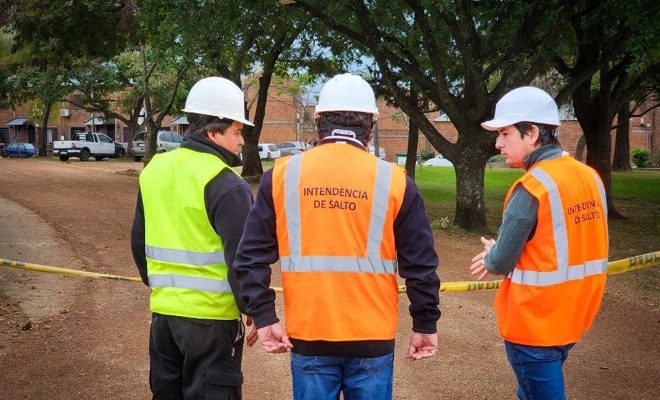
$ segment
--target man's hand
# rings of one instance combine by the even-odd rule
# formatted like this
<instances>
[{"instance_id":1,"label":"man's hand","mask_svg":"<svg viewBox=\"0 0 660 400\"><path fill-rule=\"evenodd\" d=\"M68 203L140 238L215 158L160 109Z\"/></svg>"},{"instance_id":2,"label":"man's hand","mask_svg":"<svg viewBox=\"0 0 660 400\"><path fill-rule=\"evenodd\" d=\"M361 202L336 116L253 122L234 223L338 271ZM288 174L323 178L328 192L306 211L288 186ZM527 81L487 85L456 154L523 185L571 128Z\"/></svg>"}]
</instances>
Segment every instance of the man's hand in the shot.
<instances>
[{"instance_id":1,"label":"man's hand","mask_svg":"<svg viewBox=\"0 0 660 400\"><path fill-rule=\"evenodd\" d=\"M483 280L489 273L486 267L485 262L485 258L488 253L492 247L495 243L495 240L491 239L486 239L483 237L481 237L481 241L484 246L484 251L478 254L472 259L472 263L469 269L470 274L478 280Z\"/></svg>"},{"instance_id":2,"label":"man's hand","mask_svg":"<svg viewBox=\"0 0 660 400\"><path fill-rule=\"evenodd\" d=\"M436 333L432 334L425 334L413 332L411 337L409 349L406 358L413 360L417 360L434 356L437 351L437 343L438 341Z\"/></svg>"},{"instance_id":3,"label":"man's hand","mask_svg":"<svg viewBox=\"0 0 660 400\"><path fill-rule=\"evenodd\" d=\"M250 347L251 347L257 342L258 338L256 327L254 324L253 320L251 317L247 317L246 320L246 326L251 328L247 334L246 337L246 344Z\"/></svg>"},{"instance_id":4,"label":"man's hand","mask_svg":"<svg viewBox=\"0 0 660 400\"><path fill-rule=\"evenodd\" d=\"M273 324L257 329L257 334L263 349L269 353L284 353L289 351L293 347L285 331L279 323Z\"/></svg>"}]
</instances>

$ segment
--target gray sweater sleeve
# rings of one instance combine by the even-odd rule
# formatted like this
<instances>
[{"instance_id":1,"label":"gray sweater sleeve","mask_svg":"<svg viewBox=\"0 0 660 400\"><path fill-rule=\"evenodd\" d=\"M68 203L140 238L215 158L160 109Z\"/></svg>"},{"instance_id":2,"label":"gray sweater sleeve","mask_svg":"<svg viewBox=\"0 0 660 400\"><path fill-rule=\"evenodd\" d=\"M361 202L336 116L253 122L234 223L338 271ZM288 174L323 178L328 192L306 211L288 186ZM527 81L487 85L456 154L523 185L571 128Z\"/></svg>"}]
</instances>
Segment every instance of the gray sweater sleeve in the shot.
<instances>
[{"instance_id":1,"label":"gray sweater sleeve","mask_svg":"<svg viewBox=\"0 0 660 400\"><path fill-rule=\"evenodd\" d=\"M538 204L538 200L533 196L519 183L514 190L504 212L502 223L500 227L495 245L491 249L485 258L485 263L489 272L494 274L505 275L511 272L517 263L528 240L532 238L537 224Z\"/></svg>"}]
</instances>

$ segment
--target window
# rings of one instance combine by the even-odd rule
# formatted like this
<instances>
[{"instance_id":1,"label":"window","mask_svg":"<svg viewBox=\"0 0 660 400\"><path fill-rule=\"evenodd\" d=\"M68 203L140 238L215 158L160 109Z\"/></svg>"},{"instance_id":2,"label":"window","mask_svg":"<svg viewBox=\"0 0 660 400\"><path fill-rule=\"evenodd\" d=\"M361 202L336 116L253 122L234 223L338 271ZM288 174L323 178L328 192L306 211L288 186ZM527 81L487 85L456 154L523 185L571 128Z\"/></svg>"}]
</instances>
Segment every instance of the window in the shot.
<instances>
[{"instance_id":1,"label":"window","mask_svg":"<svg viewBox=\"0 0 660 400\"><path fill-rule=\"evenodd\" d=\"M111 140L108 136L101 134L99 135L98 135L100 142L105 143L113 143L112 138Z\"/></svg>"},{"instance_id":2,"label":"window","mask_svg":"<svg viewBox=\"0 0 660 400\"><path fill-rule=\"evenodd\" d=\"M277 146L273 144L269 145L268 144L268 149L271 151L275 151L279 150L278 146Z\"/></svg>"}]
</instances>

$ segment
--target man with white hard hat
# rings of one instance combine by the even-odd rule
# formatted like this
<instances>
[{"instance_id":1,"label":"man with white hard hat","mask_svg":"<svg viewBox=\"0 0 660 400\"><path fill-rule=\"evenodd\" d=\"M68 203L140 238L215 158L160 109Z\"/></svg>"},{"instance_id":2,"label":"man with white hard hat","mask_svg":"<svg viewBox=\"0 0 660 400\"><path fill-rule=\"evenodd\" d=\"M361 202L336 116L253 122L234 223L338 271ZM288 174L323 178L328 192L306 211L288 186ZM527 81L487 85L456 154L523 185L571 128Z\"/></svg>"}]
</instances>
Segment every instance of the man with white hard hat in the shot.
<instances>
[{"instance_id":1,"label":"man with white hard hat","mask_svg":"<svg viewBox=\"0 0 660 400\"><path fill-rule=\"evenodd\" d=\"M517 394L520 399L566 399L562 367L569 351L591 325L601 302L606 278L608 255L607 207L603 184L596 171L562 152L557 139L557 128L560 124L558 108L553 98L543 90L533 87L520 87L509 92L497 102L494 119L481 123L484 129L498 132L496 146L510 166L526 169L525 174L513 184L506 197L503 218L496 241L481 238L485 250L473 258L470 273L481 281L490 273L506 275L494 301L500 334L504 340L508 358L519 384Z\"/></svg>"},{"instance_id":2,"label":"man with white hard hat","mask_svg":"<svg viewBox=\"0 0 660 400\"><path fill-rule=\"evenodd\" d=\"M438 305L439 278L436 273L438 259L434 249L433 236L418 189L401 168L373 156L366 150L378 112L373 90L366 81L356 75L340 74L328 81L321 90L316 112L318 144L314 149L276 161L274 168L263 175L255 203L247 219L237 258L236 271L240 285L240 298L246 305L246 311L254 320L262 347L271 354L290 351L294 399L318 400L339 398L341 391L345 399L388 399L392 398L393 354L397 324L398 296L397 271L405 279L413 324L407 359L416 360L433 356L437 350L436 322L440 316ZM271 267L279 259L280 263L286 320L285 328L280 324L275 309L275 292L270 288Z\"/></svg>"},{"instance_id":3,"label":"man with white hard hat","mask_svg":"<svg viewBox=\"0 0 660 400\"><path fill-rule=\"evenodd\" d=\"M143 281L151 288L150 307L153 312L149 345L150 361L150 385L154 399L240 399L243 379L241 364L245 331L240 312L243 308L237 300L236 280L232 268L245 221L253 200L250 186L231 168L241 165L238 153L243 142L241 126L251 124L244 116L244 96L240 88L226 78L210 77L198 81L191 89L185 105L190 131L178 149L154 157L140 175L138 198L131 238L133 256ZM257 341L254 329L247 336L247 344L251 346Z\"/></svg>"}]
</instances>

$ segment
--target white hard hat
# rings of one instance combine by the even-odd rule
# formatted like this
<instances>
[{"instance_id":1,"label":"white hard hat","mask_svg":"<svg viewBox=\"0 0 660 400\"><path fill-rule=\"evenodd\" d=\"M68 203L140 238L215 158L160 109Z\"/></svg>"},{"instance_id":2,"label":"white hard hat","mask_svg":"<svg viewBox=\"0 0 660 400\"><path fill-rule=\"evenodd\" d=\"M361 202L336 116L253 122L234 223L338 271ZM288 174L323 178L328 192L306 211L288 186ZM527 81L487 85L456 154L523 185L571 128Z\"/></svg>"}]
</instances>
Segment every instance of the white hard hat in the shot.
<instances>
[{"instance_id":1,"label":"white hard hat","mask_svg":"<svg viewBox=\"0 0 660 400\"><path fill-rule=\"evenodd\" d=\"M525 86L513 90L504 95L497 103L494 118L480 124L484 129L493 131L520 122L530 122L558 126L560 125L559 112L556 102L548 93L541 89L529 86Z\"/></svg>"},{"instance_id":2,"label":"white hard hat","mask_svg":"<svg viewBox=\"0 0 660 400\"><path fill-rule=\"evenodd\" d=\"M227 79L219 77L209 77L200 80L192 87L187 97L185 107L182 111L192 113L215 116L222 119L225 118L233 120L249 126L255 126L245 118L244 109L244 95L241 89L235 84Z\"/></svg>"},{"instance_id":3,"label":"white hard hat","mask_svg":"<svg viewBox=\"0 0 660 400\"><path fill-rule=\"evenodd\" d=\"M336 111L351 111L369 113L378 116L378 110L374 93L371 87L363 78L349 73L341 74L335 76L326 83L321 90L318 103L315 110L316 114L323 112Z\"/></svg>"}]
</instances>

